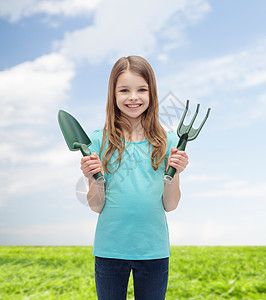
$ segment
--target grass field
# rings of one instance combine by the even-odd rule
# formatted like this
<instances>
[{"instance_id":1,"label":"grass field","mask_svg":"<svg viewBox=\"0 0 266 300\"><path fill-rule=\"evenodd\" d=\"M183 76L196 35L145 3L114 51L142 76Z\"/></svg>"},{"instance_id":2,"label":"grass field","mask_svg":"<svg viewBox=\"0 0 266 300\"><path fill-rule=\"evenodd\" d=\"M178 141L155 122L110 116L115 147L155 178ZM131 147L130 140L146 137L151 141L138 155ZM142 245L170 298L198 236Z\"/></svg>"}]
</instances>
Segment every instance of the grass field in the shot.
<instances>
[{"instance_id":1,"label":"grass field","mask_svg":"<svg viewBox=\"0 0 266 300\"><path fill-rule=\"evenodd\" d=\"M242 299L266 299L266 278L265 274L266 266L266 247L208 247L172 246L171 250L169 282L166 299ZM54 299L58 300L65 299L88 299L97 300L94 279L94 260L91 247L78 246L74 247L67 246L61 247L52 246L46 247L11 247L1 246L0 251L0 299L14 300L19 299ZM134 299L131 276L128 291L128 299Z\"/></svg>"}]
</instances>

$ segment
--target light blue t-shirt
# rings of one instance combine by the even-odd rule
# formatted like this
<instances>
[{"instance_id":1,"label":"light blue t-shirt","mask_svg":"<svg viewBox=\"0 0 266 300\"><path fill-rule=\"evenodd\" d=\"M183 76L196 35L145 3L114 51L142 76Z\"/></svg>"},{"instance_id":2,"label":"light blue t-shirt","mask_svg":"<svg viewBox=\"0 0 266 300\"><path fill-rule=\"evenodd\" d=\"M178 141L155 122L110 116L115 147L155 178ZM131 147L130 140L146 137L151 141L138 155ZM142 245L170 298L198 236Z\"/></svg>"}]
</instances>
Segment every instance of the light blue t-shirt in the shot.
<instances>
[{"instance_id":1,"label":"light blue t-shirt","mask_svg":"<svg viewBox=\"0 0 266 300\"><path fill-rule=\"evenodd\" d=\"M140 142L126 142L126 147L122 156L121 164L118 170L111 174L105 174L105 205L102 211L99 215L94 239L93 254L100 257L133 260L138 260L166 258L170 256L170 248L168 227L162 199L164 188L164 164L162 164L156 172L152 167L149 151L149 144L148 139ZM99 155L103 134L103 130L96 130L90 136L92 144L89 148L91 152L95 152ZM167 134L167 156L168 158L172 146L176 147L178 140L177 135L170 130ZM117 149L108 163L114 162L118 156ZM108 144L108 136L105 145L100 157L101 161L103 154L107 148ZM118 163L112 166L108 165L108 170L116 170ZM152 144L150 154L152 151Z\"/></svg>"}]
</instances>

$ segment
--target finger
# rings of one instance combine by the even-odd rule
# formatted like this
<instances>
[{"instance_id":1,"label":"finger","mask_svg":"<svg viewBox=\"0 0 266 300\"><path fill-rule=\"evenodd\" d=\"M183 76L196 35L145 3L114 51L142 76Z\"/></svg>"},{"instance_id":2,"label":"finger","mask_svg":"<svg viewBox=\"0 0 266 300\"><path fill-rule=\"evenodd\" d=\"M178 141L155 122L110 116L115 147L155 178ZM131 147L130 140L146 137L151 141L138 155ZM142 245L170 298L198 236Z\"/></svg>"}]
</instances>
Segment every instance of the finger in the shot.
<instances>
[{"instance_id":1,"label":"finger","mask_svg":"<svg viewBox=\"0 0 266 300\"><path fill-rule=\"evenodd\" d=\"M180 173L180 170L181 168L178 164L172 163L170 166L174 168L177 172L178 173Z\"/></svg>"},{"instance_id":2,"label":"finger","mask_svg":"<svg viewBox=\"0 0 266 300\"><path fill-rule=\"evenodd\" d=\"M98 163L100 164L101 163L99 159L98 161L98 159L93 157L94 158L91 158L86 161L85 161L84 165L87 166L89 166L93 164Z\"/></svg>"},{"instance_id":3,"label":"finger","mask_svg":"<svg viewBox=\"0 0 266 300\"><path fill-rule=\"evenodd\" d=\"M179 153L177 154L174 156L173 155L173 159L178 159L185 162L188 161L188 157L180 154Z\"/></svg>"},{"instance_id":4,"label":"finger","mask_svg":"<svg viewBox=\"0 0 266 300\"><path fill-rule=\"evenodd\" d=\"M90 171L97 168L101 168L101 166L97 161L95 162L96 161L91 161L90 164L89 163L86 167L86 170Z\"/></svg>"},{"instance_id":5,"label":"finger","mask_svg":"<svg viewBox=\"0 0 266 300\"><path fill-rule=\"evenodd\" d=\"M170 153L171 154L177 153L179 151L176 147L172 147Z\"/></svg>"},{"instance_id":6,"label":"finger","mask_svg":"<svg viewBox=\"0 0 266 300\"><path fill-rule=\"evenodd\" d=\"M89 159L90 161L90 156L85 156L81 158L81 164L82 164L88 161Z\"/></svg>"},{"instance_id":7,"label":"finger","mask_svg":"<svg viewBox=\"0 0 266 300\"><path fill-rule=\"evenodd\" d=\"M185 168L187 168L185 167L189 164L188 163L187 159L180 159L178 162L179 165Z\"/></svg>"},{"instance_id":8,"label":"finger","mask_svg":"<svg viewBox=\"0 0 266 300\"><path fill-rule=\"evenodd\" d=\"M178 174L182 172L182 170L183 172L185 168L186 167L180 164L173 163L172 166L173 167L175 168Z\"/></svg>"},{"instance_id":9,"label":"finger","mask_svg":"<svg viewBox=\"0 0 266 300\"><path fill-rule=\"evenodd\" d=\"M81 165L81 169L84 171L89 171L94 168L99 167L101 167L101 164L97 161L93 160L89 160L91 161L88 161Z\"/></svg>"},{"instance_id":10,"label":"finger","mask_svg":"<svg viewBox=\"0 0 266 300\"><path fill-rule=\"evenodd\" d=\"M87 177L91 177L95 174L103 170L102 169L99 165L95 165L91 167L89 167L82 169L83 174Z\"/></svg>"},{"instance_id":11,"label":"finger","mask_svg":"<svg viewBox=\"0 0 266 300\"><path fill-rule=\"evenodd\" d=\"M186 167L188 163L188 160L185 158L181 156L177 157L178 158L174 157L169 160L169 164L173 164L183 166L181 167Z\"/></svg>"},{"instance_id":12,"label":"finger","mask_svg":"<svg viewBox=\"0 0 266 300\"><path fill-rule=\"evenodd\" d=\"M174 154L168 159L171 161L176 161L180 159L184 159L184 157L178 154Z\"/></svg>"},{"instance_id":13,"label":"finger","mask_svg":"<svg viewBox=\"0 0 266 300\"><path fill-rule=\"evenodd\" d=\"M176 169L181 169L179 168L185 169L186 165L179 162L171 162L173 163L169 164L170 165Z\"/></svg>"},{"instance_id":14,"label":"finger","mask_svg":"<svg viewBox=\"0 0 266 300\"><path fill-rule=\"evenodd\" d=\"M173 156L169 161L176 163L179 163L179 161L182 165L187 166L188 162L188 158L181 155L176 155L178 156Z\"/></svg>"},{"instance_id":15,"label":"finger","mask_svg":"<svg viewBox=\"0 0 266 300\"><path fill-rule=\"evenodd\" d=\"M99 168L96 168L92 170L91 170L90 174L93 175L99 172L100 172L104 173L103 172L101 167L97 167Z\"/></svg>"},{"instance_id":16,"label":"finger","mask_svg":"<svg viewBox=\"0 0 266 300\"><path fill-rule=\"evenodd\" d=\"M178 151L178 155L179 154L187 158L188 158L188 157L185 151Z\"/></svg>"},{"instance_id":17,"label":"finger","mask_svg":"<svg viewBox=\"0 0 266 300\"><path fill-rule=\"evenodd\" d=\"M97 154L98 153L93 152L92 154L91 152L90 158L95 159L99 158Z\"/></svg>"}]
</instances>

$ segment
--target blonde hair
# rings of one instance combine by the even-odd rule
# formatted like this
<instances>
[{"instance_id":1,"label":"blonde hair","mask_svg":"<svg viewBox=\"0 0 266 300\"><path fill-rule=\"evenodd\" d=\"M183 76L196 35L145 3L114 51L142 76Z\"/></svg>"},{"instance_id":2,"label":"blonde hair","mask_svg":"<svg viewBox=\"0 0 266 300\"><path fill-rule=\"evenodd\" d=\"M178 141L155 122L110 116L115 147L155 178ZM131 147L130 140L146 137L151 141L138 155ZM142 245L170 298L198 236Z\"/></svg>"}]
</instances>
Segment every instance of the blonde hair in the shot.
<instances>
[{"instance_id":1,"label":"blonde hair","mask_svg":"<svg viewBox=\"0 0 266 300\"><path fill-rule=\"evenodd\" d=\"M117 169L114 172L120 167L122 155L125 148L125 137L122 129L126 130L129 134L130 142L132 138L132 128L125 120L121 118L121 113L116 103L115 92L117 81L119 76L126 71L130 71L139 75L146 81L149 87L149 105L145 112L142 115L141 123L144 129L145 135L149 142L149 154L150 152L150 145L154 145L151 156L152 169L157 170L164 161L166 156L167 146L167 136L166 132L159 122L159 105L158 101L156 81L154 73L149 63L143 58L139 56L129 56L120 58L114 65L111 72L109 80L107 104L106 107L106 118L103 133L103 137L100 152L101 156L106 140L106 131L109 141L108 146L102 157L102 163L105 173L113 173L108 170L107 165L111 157L116 150L118 150L118 158L112 164L119 162Z\"/></svg>"}]
</instances>

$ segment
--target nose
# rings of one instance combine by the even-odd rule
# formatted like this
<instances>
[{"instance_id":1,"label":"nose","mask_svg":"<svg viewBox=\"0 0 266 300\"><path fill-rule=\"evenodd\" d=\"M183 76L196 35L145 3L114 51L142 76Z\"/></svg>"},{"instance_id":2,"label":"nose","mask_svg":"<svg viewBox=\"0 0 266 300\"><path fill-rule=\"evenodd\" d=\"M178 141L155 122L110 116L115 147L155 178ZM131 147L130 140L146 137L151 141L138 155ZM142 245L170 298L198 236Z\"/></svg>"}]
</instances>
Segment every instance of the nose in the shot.
<instances>
[{"instance_id":1,"label":"nose","mask_svg":"<svg viewBox=\"0 0 266 300\"><path fill-rule=\"evenodd\" d=\"M129 96L129 99L132 100L137 100L138 98L137 92L136 91L132 91Z\"/></svg>"}]
</instances>

